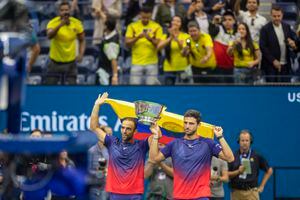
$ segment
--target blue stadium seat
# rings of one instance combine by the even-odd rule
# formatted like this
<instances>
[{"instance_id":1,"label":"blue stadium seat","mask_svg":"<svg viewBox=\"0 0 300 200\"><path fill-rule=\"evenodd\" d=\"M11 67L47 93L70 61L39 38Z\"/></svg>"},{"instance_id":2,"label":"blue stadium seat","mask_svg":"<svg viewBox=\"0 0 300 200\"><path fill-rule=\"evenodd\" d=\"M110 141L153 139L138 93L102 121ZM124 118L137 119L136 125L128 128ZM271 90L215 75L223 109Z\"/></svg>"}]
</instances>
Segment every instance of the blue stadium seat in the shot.
<instances>
[{"instance_id":1,"label":"blue stadium seat","mask_svg":"<svg viewBox=\"0 0 300 200\"><path fill-rule=\"evenodd\" d=\"M84 20L83 22L85 33L85 35L89 37L89 36L93 36L94 26L94 20Z\"/></svg>"}]
</instances>

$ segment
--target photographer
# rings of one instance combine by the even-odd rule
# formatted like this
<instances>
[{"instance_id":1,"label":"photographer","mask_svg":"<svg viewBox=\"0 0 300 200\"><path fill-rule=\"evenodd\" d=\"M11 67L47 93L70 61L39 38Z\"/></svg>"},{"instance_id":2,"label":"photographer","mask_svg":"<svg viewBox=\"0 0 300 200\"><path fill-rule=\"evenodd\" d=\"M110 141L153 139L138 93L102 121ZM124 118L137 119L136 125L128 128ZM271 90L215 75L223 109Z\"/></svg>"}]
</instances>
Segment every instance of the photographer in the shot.
<instances>
[{"instance_id":1,"label":"photographer","mask_svg":"<svg viewBox=\"0 0 300 200\"><path fill-rule=\"evenodd\" d=\"M105 191L105 186L107 170L107 165L109 157L108 151L107 149L102 142L99 141L98 143L91 147L88 151L88 169L91 180L91 186L89 192L89 196L90 200L102 199L105 200L109 197ZM111 135L112 135L112 130L110 127L101 125L100 127L106 134Z\"/></svg>"},{"instance_id":2,"label":"photographer","mask_svg":"<svg viewBox=\"0 0 300 200\"><path fill-rule=\"evenodd\" d=\"M195 21L191 21L188 25L188 31L191 38L186 40L187 46L183 50L183 54L188 57L191 64L195 83L208 83L214 81L212 76L214 75L214 70L216 66L216 60L213 51L213 43L210 35L205 33L201 32L199 26Z\"/></svg>"}]
</instances>

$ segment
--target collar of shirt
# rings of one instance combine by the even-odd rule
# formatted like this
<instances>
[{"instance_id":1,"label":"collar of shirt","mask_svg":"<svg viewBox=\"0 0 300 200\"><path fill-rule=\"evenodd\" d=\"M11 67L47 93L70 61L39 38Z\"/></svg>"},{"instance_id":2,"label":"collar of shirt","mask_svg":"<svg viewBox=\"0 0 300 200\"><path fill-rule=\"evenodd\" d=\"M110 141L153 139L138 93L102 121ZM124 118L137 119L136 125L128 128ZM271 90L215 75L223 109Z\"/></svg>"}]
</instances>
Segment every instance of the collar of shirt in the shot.
<instances>
[{"instance_id":1,"label":"collar of shirt","mask_svg":"<svg viewBox=\"0 0 300 200\"><path fill-rule=\"evenodd\" d=\"M107 35L105 35L104 39L107 40L111 38L118 33L115 31L117 30L113 30L112 32Z\"/></svg>"}]
</instances>

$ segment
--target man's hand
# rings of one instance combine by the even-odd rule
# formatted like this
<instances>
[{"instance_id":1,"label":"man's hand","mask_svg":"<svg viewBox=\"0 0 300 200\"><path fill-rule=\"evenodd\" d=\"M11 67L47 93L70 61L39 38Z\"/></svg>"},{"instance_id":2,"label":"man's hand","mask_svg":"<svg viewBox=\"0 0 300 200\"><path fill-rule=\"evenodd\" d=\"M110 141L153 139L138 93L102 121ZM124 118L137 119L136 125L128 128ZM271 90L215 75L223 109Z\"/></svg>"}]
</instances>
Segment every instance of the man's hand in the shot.
<instances>
[{"instance_id":1,"label":"man's hand","mask_svg":"<svg viewBox=\"0 0 300 200\"><path fill-rule=\"evenodd\" d=\"M83 56L79 54L76 58L76 61L79 63L81 63L83 58Z\"/></svg>"},{"instance_id":2,"label":"man's hand","mask_svg":"<svg viewBox=\"0 0 300 200\"><path fill-rule=\"evenodd\" d=\"M217 11L222 9L225 5L226 4L222 3L218 2L220 3L216 3L212 8L213 11Z\"/></svg>"},{"instance_id":3,"label":"man's hand","mask_svg":"<svg viewBox=\"0 0 300 200\"><path fill-rule=\"evenodd\" d=\"M279 61L275 59L273 62L273 66L279 71L277 72L281 72L281 67L282 67Z\"/></svg>"},{"instance_id":4,"label":"man's hand","mask_svg":"<svg viewBox=\"0 0 300 200\"><path fill-rule=\"evenodd\" d=\"M99 106L103 104L104 104L104 103L108 96L108 93L106 92L101 95L100 93L99 95L96 101L95 100L95 105Z\"/></svg>"},{"instance_id":5,"label":"man's hand","mask_svg":"<svg viewBox=\"0 0 300 200\"><path fill-rule=\"evenodd\" d=\"M245 171L245 167L242 165L240 165L238 169L239 174L241 174Z\"/></svg>"},{"instance_id":6,"label":"man's hand","mask_svg":"<svg viewBox=\"0 0 300 200\"><path fill-rule=\"evenodd\" d=\"M264 187L263 186L259 186L257 190L258 190L259 193L262 193L264 189Z\"/></svg>"},{"instance_id":7,"label":"man's hand","mask_svg":"<svg viewBox=\"0 0 300 200\"><path fill-rule=\"evenodd\" d=\"M287 43L292 49L296 50L297 49L297 45L296 45L295 41L290 38L287 38Z\"/></svg>"},{"instance_id":8,"label":"man's hand","mask_svg":"<svg viewBox=\"0 0 300 200\"><path fill-rule=\"evenodd\" d=\"M222 127L216 126L216 128L215 126L213 130L215 135L217 137L223 136L223 131Z\"/></svg>"},{"instance_id":9,"label":"man's hand","mask_svg":"<svg viewBox=\"0 0 300 200\"><path fill-rule=\"evenodd\" d=\"M150 131L152 132L153 136L153 137L157 138L161 138L162 136L162 134L160 129L158 125L156 124L158 123L153 123L150 127Z\"/></svg>"}]
</instances>

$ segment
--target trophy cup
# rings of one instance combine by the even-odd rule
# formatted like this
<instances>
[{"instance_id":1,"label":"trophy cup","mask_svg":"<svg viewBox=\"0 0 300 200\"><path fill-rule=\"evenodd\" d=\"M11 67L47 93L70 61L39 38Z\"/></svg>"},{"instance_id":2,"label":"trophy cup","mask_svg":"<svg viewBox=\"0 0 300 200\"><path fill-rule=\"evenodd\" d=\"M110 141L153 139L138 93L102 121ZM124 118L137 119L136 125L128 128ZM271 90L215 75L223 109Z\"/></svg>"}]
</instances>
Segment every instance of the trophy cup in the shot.
<instances>
[{"instance_id":1,"label":"trophy cup","mask_svg":"<svg viewBox=\"0 0 300 200\"><path fill-rule=\"evenodd\" d=\"M144 101L139 100L134 102L135 106L135 111L139 122L146 125L150 125L154 123L158 120L160 119L160 115L161 113L165 108L166 107L157 103L152 102Z\"/></svg>"}]
</instances>

